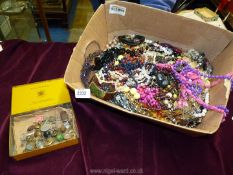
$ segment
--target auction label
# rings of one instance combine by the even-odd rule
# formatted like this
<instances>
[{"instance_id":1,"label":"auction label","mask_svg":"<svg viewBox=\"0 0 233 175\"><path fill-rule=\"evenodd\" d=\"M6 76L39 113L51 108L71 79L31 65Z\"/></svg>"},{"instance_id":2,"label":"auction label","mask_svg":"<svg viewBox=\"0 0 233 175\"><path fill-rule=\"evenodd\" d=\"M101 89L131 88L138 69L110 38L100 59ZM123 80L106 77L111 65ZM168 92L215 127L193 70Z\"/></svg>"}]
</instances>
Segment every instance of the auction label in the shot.
<instances>
[{"instance_id":1,"label":"auction label","mask_svg":"<svg viewBox=\"0 0 233 175\"><path fill-rule=\"evenodd\" d=\"M112 4L110 4L109 13L110 14L116 14L120 15L125 16L126 10L126 8L118 5Z\"/></svg>"},{"instance_id":2,"label":"auction label","mask_svg":"<svg viewBox=\"0 0 233 175\"><path fill-rule=\"evenodd\" d=\"M75 98L90 98L90 89L75 89Z\"/></svg>"}]
</instances>

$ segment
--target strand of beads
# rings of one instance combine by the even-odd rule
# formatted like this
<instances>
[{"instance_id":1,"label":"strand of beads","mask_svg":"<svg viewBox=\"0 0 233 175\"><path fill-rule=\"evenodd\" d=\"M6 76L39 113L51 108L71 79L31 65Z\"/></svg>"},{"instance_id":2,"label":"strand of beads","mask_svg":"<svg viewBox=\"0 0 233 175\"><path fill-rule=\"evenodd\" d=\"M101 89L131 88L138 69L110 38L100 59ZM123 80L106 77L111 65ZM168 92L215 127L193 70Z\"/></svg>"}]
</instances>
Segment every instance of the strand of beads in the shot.
<instances>
[{"instance_id":1,"label":"strand of beads","mask_svg":"<svg viewBox=\"0 0 233 175\"><path fill-rule=\"evenodd\" d=\"M176 64L173 65L169 64L156 64L157 67L161 69L165 69L171 71L174 75L176 78L180 83L181 84L185 85L186 87L187 88L192 91L192 93L196 96L200 95L202 92L202 87L197 84L196 82L202 81L201 80L200 76L196 77L198 76L193 77L187 76L185 75L189 73L185 68L185 71L181 71L183 70L179 68L180 70L180 72L177 71L178 67L182 65L183 63L184 62L177 61ZM199 80L200 81L193 81L194 79ZM191 79L192 77L193 79Z\"/></svg>"},{"instance_id":2,"label":"strand of beads","mask_svg":"<svg viewBox=\"0 0 233 175\"><path fill-rule=\"evenodd\" d=\"M180 61L178 60L174 65L166 64L158 64L155 66L159 66L157 67L165 69L170 69L173 73L177 80L179 81L181 90L181 95L183 94L181 101L182 101L182 104L185 104L184 100L186 100L186 94L188 94L188 96L194 99L194 100L205 108L211 110L222 113L223 113L225 117L226 115L227 110L223 109L223 107L216 106L210 105L204 102L199 96L202 92L204 90L200 87L201 86L191 79L190 80L190 76L185 76L189 73L196 74L196 79L197 77L200 81L201 80L201 76L208 78L213 78L218 79L216 78L223 79L232 79L232 74L227 75L223 76L215 75L207 75L202 73L195 69L191 68L191 66L185 61ZM193 88L195 86L198 88Z\"/></svg>"},{"instance_id":3,"label":"strand of beads","mask_svg":"<svg viewBox=\"0 0 233 175\"><path fill-rule=\"evenodd\" d=\"M202 76L207 78L224 79L231 79L232 75L233 74L222 75L224 76L214 75L207 75L198 71L198 70L191 68L191 66L189 66L187 62L183 61L178 61L173 67L173 71L178 79L179 79L182 84L184 84L184 88L187 93L190 97L195 99L195 101L196 101L205 108L210 110L214 110L214 111L222 113L223 113L225 117L228 111L225 107L221 106L217 106L209 105L197 96L196 92L192 89L188 88L189 87L186 78L186 82L182 79L180 79L180 75L177 71L178 66L184 66L184 69L186 74L189 72L194 73L199 76ZM184 74L181 69L181 75L182 73Z\"/></svg>"},{"instance_id":4,"label":"strand of beads","mask_svg":"<svg viewBox=\"0 0 233 175\"><path fill-rule=\"evenodd\" d=\"M100 51L97 51L91 54L87 57L86 57L83 65L82 68L81 72L80 77L85 87L88 87L89 85L89 76L94 66L91 63L96 57L102 53L102 51L98 50Z\"/></svg>"},{"instance_id":5,"label":"strand of beads","mask_svg":"<svg viewBox=\"0 0 233 175\"><path fill-rule=\"evenodd\" d=\"M211 79L218 79L216 80L215 81L210 84L212 85L205 85L205 87L209 87L209 88L214 86L218 84L223 80L227 80L226 79L231 81L231 89L233 89L233 72L229 73L225 75L212 75L203 73L198 70L191 67L187 62L183 61L177 61L175 65L174 66L175 69L179 66L183 64L184 66L183 70L185 71L183 72L190 72L197 75L198 76L200 76Z\"/></svg>"},{"instance_id":6,"label":"strand of beads","mask_svg":"<svg viewBox=\"0 0 233 175\"><path fill-rule=\"evenodd\" d=\"M138 92L140 95L140 97L139 102L140 102L153 108L157 110L161 109L159 102L154 98L159 92L159 89L157 88L151 88L144 86L138 86L137 88Z\"/></svg>"},{"instance_id":7,"label":"strand of beads","mask_svg":"<svg viewBox=\"0 0 233 175\"><path fill-rule=\"evenodd\" d=\"M198 103L204 107L205 108L209 110L211 110L221 113L225 116L226 116L227 112L226 114L226 110L223 109L221 105L221 107L217 106L210 105L206 104L203 100L194 96L190 90L186 89L187 94L192 98Z\"/></svg>"},{"instance_id":8,"label":"strand of beads","mask_svg":"<svg viewBox=\"0 0 233 175\"><path fill-rule=\"evenodd\" d=\"M224 106L220 105L216 106L220 109L224 110L225 114L227 114L229 113L229 110ZM222 118L222 122L226 121L225 120L226 115L224 115L224 118Z\"/></svg>"}]
</instances>

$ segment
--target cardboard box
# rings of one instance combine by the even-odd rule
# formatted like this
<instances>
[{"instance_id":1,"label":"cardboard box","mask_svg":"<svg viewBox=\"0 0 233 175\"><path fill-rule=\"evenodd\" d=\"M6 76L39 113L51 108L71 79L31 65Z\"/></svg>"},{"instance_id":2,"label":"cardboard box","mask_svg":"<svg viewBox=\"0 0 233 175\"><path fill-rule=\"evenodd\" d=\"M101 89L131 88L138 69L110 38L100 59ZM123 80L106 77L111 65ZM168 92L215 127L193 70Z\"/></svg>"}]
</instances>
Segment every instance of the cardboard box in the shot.
<instances>
[{"instance_id":1,"label":"cardboard box","mask_svg":"<svg viewBox=\"0 0 233 175\"><path fill-rule=\"evenodd\" d=\"M75 89L83 89L84 87L80 79L80 72L86 56L99 49L105 49L106 45L114 36L118 36L124 34L140 34L145 36L150 39L162 42L166 42L184 50L193 48L199 51L203 51L214 67L214 74L225 74L233 70L233 34L230 32L207 24L152 8L126 2L115 2L103 5L98 9L89 22L73 52L65 73L65 83L74 90ZM91 99L128 113L136 116L150 120L160 124L186 133L190 133L194 135L212 134L217 131L221 123L222 115L213 111L209 111L201 123L195 128L189 128L180 126L143 115L133 113L95 97L91 95ZM230 85L220 84L210 90L210 104L219 104L226 105L229 97L229 92Z\"/></svg>"},{"instance_id":2,"label":"cardboard box","mask_svg":"<svg viewBox=\"0 0 233 175\"><path fill-rule=\"evenodd\" d=\"M46 81L12 87L12 103L9 132L9 155L16 160L20 160L39 155L56 150L77 144L78 142L78 135L75 117L71 103L68 91L62 78L53 80ZM27 149L27 144L32 148L31 150ZM65 119L60 116L65 113ZM60 126L56 127L58 123ZM66 121L65 125L64 119Z\"/></svg>"}]
</instances>

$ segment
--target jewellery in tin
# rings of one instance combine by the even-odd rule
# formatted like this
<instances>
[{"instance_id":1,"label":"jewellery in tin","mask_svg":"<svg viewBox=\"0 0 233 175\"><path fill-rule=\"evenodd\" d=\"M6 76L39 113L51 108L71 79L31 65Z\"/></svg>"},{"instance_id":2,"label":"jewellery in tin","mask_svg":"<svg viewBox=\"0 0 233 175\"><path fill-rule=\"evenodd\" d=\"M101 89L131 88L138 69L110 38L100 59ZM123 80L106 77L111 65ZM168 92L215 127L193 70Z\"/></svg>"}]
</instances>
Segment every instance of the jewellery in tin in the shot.
<instances>
[{"instance_id":1,"label":"jewellery in tin","mask_svg":"<svg viewBox=\"0 0 233 175\"><path fill-rule=\"evenodd\" d=\"M56 144L63 141L64 140L68 140L76 136L75 135L75 134L72 122L73 120L69 114L66 110L62 110L59 114L59 116L49 116L47 117L40 115L39 118L37 114L36 119L34 123L27 128L25 133L23 133L20 139L21 141L21 146L24 147L24 152L27 152L46 147Z\"/></svg>"}]
</instances>

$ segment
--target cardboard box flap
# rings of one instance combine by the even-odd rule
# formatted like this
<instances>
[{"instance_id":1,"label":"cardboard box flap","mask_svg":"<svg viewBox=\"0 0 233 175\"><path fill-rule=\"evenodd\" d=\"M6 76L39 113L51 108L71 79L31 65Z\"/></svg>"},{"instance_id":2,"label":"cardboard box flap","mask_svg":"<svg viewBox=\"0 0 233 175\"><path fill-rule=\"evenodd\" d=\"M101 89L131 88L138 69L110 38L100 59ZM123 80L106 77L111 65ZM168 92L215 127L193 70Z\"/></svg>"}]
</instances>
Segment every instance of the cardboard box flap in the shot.
<instances>
[{"instance_id":1,"label":"cardboard box flap","mask_svg":"<svg viewBox=\"0 0 233 175\"><path fill-rule=\"evenodd\" d=\"M152 8L131 3L125 2L120 2L118 1L113 3L126 9L125 15L114 14L110 14L110 7L112 4L108 3L105 5L106 11L106 17L109 36L110 35L115 32L131 30L133 29L134 33L141 33L150 36L155 36L150 39L156 39L168 42L184 49L187 48L194 48L200 51L204 51L209 59L215 58L229 43L232 39L232 36L231 32L227 31L205 23L183 17L159 10Z\"/></svg>"},{"instance_id":2,"label":"cardboard box flap","mask_svg":"<svg viewBox=\"0 0 233 175\"><path fill-rule=\"evenodd\" d=\"M100 49L104 49L107 42L107 31L105 15L105 9L103 5L95 12L95 13L92 17L89 22L89 25L86 26L85 31L80 37L78 43L74 49L70 60L68 66L70 68L66 69L65 75L66 74L69 76L65 76L65 81L66 83L70 82L74 83L78 81L79 82L81 82L79 72L73 71L72 72L68 71L67 70L70 70L81 69L85 59L83 59L84 56L88 56L91 53L95 51ZM78 58L80 59L75 59Z\"/></svg>"},{"instance_id":3,"label":"cardboard box flap","mask_svg":"<svg viewBox=\"0 0 233 175\"><path fill-rule=\"evenodd\" d=\"M231 41L224 49L218 56L217 54L217 57L211 62L214 68L214 74L218 75L222 75L230 72L233 72L233 41Z\"/></svg>"}]
</instances>

